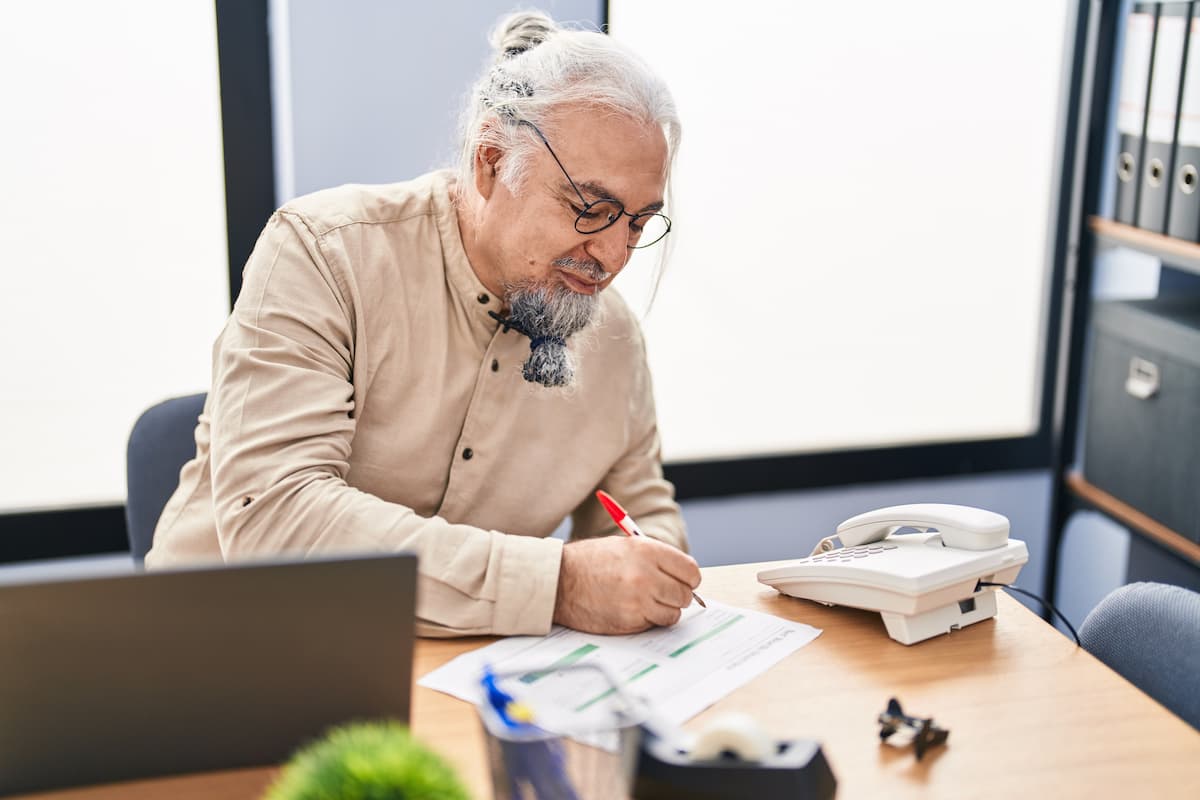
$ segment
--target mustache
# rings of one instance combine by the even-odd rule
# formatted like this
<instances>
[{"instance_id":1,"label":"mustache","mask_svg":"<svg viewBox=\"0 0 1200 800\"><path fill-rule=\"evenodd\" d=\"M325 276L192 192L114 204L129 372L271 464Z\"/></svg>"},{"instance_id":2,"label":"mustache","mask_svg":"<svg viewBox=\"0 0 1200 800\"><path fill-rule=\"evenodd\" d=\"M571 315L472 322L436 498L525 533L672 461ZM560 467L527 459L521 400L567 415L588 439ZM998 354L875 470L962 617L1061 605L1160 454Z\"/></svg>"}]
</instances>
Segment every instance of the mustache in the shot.
<instances>
[{"instance_id":1,"label":"mustache","mask_svg":"<svg viewBox=\"0 0 1200 800\"><path fill-rule=\"evenodd\" d=\"M557 267L581 274L590 280L599 283L611 278L611 273L605 271L597 261L582 261L569 257L564 257L554 260L553 265Z\"/></svg>"}]
</instances>

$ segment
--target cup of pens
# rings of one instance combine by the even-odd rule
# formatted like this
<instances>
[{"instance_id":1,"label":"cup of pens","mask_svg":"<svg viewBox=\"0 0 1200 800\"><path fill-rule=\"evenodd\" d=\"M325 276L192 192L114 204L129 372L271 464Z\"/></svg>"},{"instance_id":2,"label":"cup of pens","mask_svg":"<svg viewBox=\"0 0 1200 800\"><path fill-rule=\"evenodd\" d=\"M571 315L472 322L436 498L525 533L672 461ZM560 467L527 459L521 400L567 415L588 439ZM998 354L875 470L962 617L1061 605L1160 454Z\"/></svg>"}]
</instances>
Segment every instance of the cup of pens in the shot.
<instances>
[{"instance_id":1,"label":"cup of pens","mask_svg":"<svg viewBox=\"0 0 1200 800\"><path fill-rule=\"evenodd\" d=\"M512 670L496 673L487 668L482 677L483 696L477 706L485 734L495 800L626 800L629 796L641 740L640 724L646 717L645 704L627 695L611 674L597 664L578 663L541 669ZM554 674L576 670L593 670L596 678L591 696L565 698L554 691Z\"/></svg>"}]
</instances>

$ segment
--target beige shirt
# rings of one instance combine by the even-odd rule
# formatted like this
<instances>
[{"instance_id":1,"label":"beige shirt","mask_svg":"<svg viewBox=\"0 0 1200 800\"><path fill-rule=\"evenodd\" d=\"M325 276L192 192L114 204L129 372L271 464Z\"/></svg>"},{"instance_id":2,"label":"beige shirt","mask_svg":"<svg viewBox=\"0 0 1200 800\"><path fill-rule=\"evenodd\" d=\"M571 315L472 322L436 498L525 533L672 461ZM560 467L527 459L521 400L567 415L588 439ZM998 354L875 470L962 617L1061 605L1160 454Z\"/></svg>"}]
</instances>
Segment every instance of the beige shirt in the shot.
<instances>
[{"instance_id":1,"label":"beige shirt","mask_svg":"<svg viewBox=\"0 0 1200 800\"><path fill-rule=\"evenodd\" d=\"M613 289L602 293L599 323L570 341L576 360L576 386L563 390L527 383L520 374L530 340L487 316L502 306L477 279L462 246L447 173L434 173L405 184L340 187L295 200L272 216L247 263L240 297L213 350L213 384L196 430L197 456L182 469L179 486L162 513L146 563L150 567L275 555L407 550L419 554L418 631L424 635L544 634L552 623L562 543L548 536L570 515L573 539L617 532L593 493L603 487L624 505L647 534L686 549L685 531L671 485L662 478L658 432L644 347L636 320Z\"/></svg>"}]
</instances>

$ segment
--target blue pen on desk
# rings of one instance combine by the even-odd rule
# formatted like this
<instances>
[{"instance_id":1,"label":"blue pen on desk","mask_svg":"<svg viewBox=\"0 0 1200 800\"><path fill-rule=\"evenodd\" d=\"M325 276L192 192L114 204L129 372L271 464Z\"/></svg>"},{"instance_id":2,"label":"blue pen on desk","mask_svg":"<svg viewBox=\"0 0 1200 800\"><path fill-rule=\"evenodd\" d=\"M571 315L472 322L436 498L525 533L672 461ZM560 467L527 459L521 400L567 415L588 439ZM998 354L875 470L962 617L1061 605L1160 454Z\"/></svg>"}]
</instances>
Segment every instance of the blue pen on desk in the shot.
<instances>
[{"instance_id":1,"label":"blue pen on desk","mask_svg":"<svg viewBox=\"0 0 1200 800\"><path fill-rule=\"evenodd\" d=\"M499 741L512 797L523 797L522 785L528 786L538 800L579 800L567 773L565 748L561 739L534 724L534 715L531 708L515 699L497 685L495 675L490 666L485 666L481 682L485 693L485 702L494 712L504 730L491 733Z\"/></svg>"}]
</instances>

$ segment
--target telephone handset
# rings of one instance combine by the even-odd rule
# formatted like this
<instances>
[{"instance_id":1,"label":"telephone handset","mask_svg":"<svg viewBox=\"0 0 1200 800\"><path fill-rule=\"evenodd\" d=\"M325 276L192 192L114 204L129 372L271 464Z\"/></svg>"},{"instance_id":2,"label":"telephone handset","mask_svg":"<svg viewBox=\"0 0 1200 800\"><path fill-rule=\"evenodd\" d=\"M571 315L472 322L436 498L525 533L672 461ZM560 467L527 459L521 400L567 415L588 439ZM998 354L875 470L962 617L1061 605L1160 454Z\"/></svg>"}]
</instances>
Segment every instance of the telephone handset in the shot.
<instances>
[{"instance_id":1,"label":"telephone handset","mask_svg":"<svg viewBox=\"0 0 1200 800\"><path fill-rule=\"evenodd\" d=\"M822 540L808 557L758 573L758 580L784 594L825 603L880 611L889 635L904 644L911 644L996 616L995 587L980 587L978 582L1011 583L1029 557L1024 542L1009 539L1009 520L1001 514L973 507L944 504L914 504L884 508L856 516L840 524L835 535ZM917 533L898 533L912 528Z\"/></svg>"}]
</instances>

